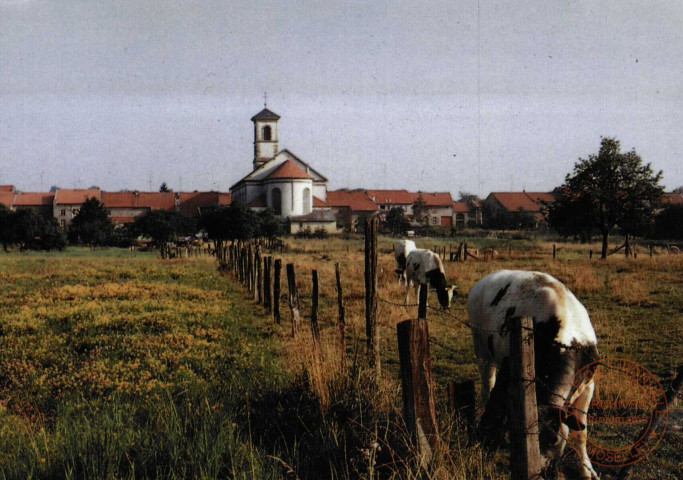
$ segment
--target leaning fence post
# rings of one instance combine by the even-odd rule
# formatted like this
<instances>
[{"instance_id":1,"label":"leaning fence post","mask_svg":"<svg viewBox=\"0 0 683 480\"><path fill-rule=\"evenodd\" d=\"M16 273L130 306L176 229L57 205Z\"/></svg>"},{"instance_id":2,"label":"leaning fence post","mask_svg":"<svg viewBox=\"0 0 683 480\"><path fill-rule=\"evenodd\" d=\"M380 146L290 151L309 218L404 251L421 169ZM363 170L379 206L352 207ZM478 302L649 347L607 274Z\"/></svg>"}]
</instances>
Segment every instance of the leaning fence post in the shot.
<instances>
[{"instance_id":1,"label":"leaning fence post","mask_svg":"<svg viewBox=\"0 0 683 480\"><path fill-rule=\"evenodd\" d=\"M281 322L280 307L280 295L281 263L281 259L276 259L274 263L273 282L273 317L278 324L282 323Z\"/></svg>"},{"instance_id":2,"label":"leaning fence post","mask_svg":"<svg viewBox=\"0 0 683 480\"><path fill-rule=\"evenodd\" d=\"M365 294L366 316L366 328L367 348L369 359L370 367L375 369L375 379L379 381L381 372L379 334L379 330L377 324L377 239L378 221L377 217L371 217L367 219L365 226Z\"/></svg>"},{"instance_id":3,"label":"leaning fence post","mask_svg":"<svg viewBox=\"0 0 683 480\"><path fill-rule=\"evenodd\" d=\"M541 461L539 445L539 432L535 380L535 358L533 336L533 321L531 317L511 317L510 346L510 392L509 401L510 423L510 442L511 476L512 480L528 480L541 478Z\"/></svg>"},{"instance_id":4,"label":"leaning fence post","mask_svg":"<svg viewBox=\"0 0 683 480\"><path fill-rule=\"evenodd\" d=\"M438 442L438 428L429 350L429 339L426 319L401 321L397 326L397 330L404 410L404 417L408 430L416 442L423 461L428 463Z\"/></svg>"},{"instance_id":5,"label":"leaning fence post","mask_svg":"<svg viewBox=\"0 0 683 480\"><path fill-rule=\"evenodd\" d=\"M340 344L341 364L342 372L346 372L346 350L345 327L345 311L343 303L342 287L341 283L340 268L339 263L335 263L335 272L337 292L338 301L339 323Z\"/></svg>"},{"instance_id":6,"label":"leaning fence post","mask_svg":"<svg viewBox=\"0 0 683 480\"><path fill-rule=\"evenodd\" d=\"M289 305L292 317L292 336L296 337L300 330L300 321L299 302L296 283L294 264L286 264L286 269L288 282L289 298Z\"/></svg>"}]
</instances>

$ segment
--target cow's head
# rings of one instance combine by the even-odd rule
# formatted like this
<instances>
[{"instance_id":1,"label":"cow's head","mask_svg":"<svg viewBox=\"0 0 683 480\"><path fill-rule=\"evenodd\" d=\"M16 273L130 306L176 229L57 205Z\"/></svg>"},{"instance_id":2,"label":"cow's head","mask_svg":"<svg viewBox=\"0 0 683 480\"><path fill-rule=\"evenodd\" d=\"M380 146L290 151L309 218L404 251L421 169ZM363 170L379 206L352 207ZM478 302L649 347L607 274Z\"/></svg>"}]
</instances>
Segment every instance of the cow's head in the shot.
<instances>
[{"instance_id":1,"label":"cow's head","mask_svg":"<svg viewBox=\"0 0 683 480\"><path fill-rule=\"evenodd\" d=\"M452 285L444 288L439 288L436 290L438 299L440 304L444 310L449 309L454 293L457 289L456 285Z\"/></svg>"}]
</instances>

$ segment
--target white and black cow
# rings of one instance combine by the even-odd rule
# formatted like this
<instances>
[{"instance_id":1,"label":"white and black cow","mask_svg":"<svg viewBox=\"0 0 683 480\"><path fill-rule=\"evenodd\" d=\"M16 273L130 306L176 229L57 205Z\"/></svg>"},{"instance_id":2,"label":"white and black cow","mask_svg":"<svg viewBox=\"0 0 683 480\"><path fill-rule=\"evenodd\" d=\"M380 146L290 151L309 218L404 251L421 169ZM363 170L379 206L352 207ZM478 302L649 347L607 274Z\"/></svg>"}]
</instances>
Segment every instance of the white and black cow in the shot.
<instances>
[{"instance_id":1,"label":"white and black cow","mask_svg":"<svg viewBox=\"0 0 683 480\"><path fill-rule=\"evenodd\" d=\"M586 452L586 435L587 411L594 392L592 373L580 378L575 377L583 367L599 360L596 336L586 309L562 283L546 273L502 270L489 275L474 285L468 296L468 309L473 334L474 346L482 381L482 396L487 405L480 424L480 432L485 436L498 428L503 420L507 408L509 377L509 340L506 329L506 322L511 316L533 317L537 397L540 432L539 440L546 478L553 478L557 475L559 463L568 438L576 451L573 478L598 478Z\"/></svg>"},{"instance_id":2,"label":"white and black cow","mask_svg":"<svg viewBox=\"0 0 683 480\"><path fill-rule=\"evenodd\" d=\"M406 265L406 296L405 303L409 303L409 294L411 282L415 284L416 296L418 292L418 288L423 285L435 289L440 305L445 309L449 309L455 287L454 285L449 286L446 281L445 270L442 261L438 255L430 250L422 249L414 249L407 254Z\"/></svg>"},{"instance_id":3,"label":"white and black cow","mask_svg":"<svg viewBox=\"0 0 683 480\"><path fill-rule=\"evenodd\" d=\"M394 254L397 265L395 272L398 274L399 286L402 279L405 284L406 280L406 263L407 255L413 250L417 249L415 242L411 240L400 240L395 246Z\"/></svg>"}]
</instances>

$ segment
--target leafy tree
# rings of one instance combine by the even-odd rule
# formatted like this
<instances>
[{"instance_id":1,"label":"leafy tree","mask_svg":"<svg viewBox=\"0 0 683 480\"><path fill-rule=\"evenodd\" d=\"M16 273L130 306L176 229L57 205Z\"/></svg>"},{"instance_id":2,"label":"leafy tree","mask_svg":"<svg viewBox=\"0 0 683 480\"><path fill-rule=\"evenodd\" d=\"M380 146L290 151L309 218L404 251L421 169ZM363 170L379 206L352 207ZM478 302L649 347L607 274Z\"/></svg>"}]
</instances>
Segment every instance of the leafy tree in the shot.
<instances>
[{"instance_id":1,"label":"leafy tree","mask_svg":"<svg viewBox=\"0 0 683 480\"><path fill-rule=\"evenodd\" d=\"M159 190L159 192L172 192L167 185L166 182L163 182L160 187Z\"/></svg>"},{"instance_id":2,"label":"leafy tree","mask_svg":"<svg viewBox=\"0 0 683 480\"><path fill-rule=\"evenodd\" d=\"M71 222L68 233L69 241L73 243L82 243L93 246L106 244L109 240L113 230L113 225L109 217L109 212L99 200L93 197L85 201L76 215Z\"/></svg>"},{"instance_id":3,"label":"leafy tree","mask_svg":"<svg viewBox=\"0 0 683 480\"><path fill-rule=\"evenodd\" d=\"M461 202L465 202L469 203L476 202L480 201L480 198L475 194L470 193L465 191L459 191L459 197L458 201Z\"/></svg>"},{"instance_id":4,"label":"leafy tree","mask_svg":"<svg viewBox=\"0 0 683 480\"><path fill-rule=\"evenodd\" d=\"M185 236L195 233L196 229L196 224L195 220L176 211L156 210L151 210L136 219L133 225L133 229L136 234L151 237L156 246L163 248L164 244L171 241L178 236Z\"/></svg>"},{"instance_id":5,"label":"leafy tree","mask_svg":"<svg viewBox=\"0 0 683 480\"><path fill-rule=\"evenodd\" d=\"M394 207L389 210L386 216L385 221L385 227L392 233L398 235L403 234L407 229L408 231L410 225L408 221L405 217L403 208L399 207Z\"/></svg>"},{"instance_id":6,"label":"leafy tree","mask_svg":"<svg viewBox=\"0 0 683 480\"><path fill-rule=\"evenodd\" d=\"M662 171L654 174L650 164L643 165L641 157L634 150L624 153L620 152L620 142L613 138L603 138L599 152L579 161L575 164L573 173L567 175L558 200L549 207L549 223L560 232L580 234L595 228L602 236L601 259L607 258L609 233L615 228L628 235L642 234L652 227L653 214L659 203L664 189L659 183L662 177Z\"/></svg>"},{"instance_id":7,"label":"leafy tree","mask_svg":"<svg viewBox=\"0 0 683 480\"><path fill-rule=\"evenodd\" d=\"M4 211L0 211L0 235L2 238L3 247L7 250L11 244L18 245L22 248L31 249L41 249L48 250L57 249L61 250L65 247L66 241L63 233L57 221L53 218L47 218L42 215L36 213L32 210L20 210L16 212Z\"/></svg>"},{"instance_id":8,"label":"leafy tree","mask_svg":"<svg viewBox=\"0 0 683 480\"><path fill-rule=\"evenodd\" d=\"M683 186L679 186L673 190L673 193L679 194L683 194Z\"/></svg>"},{"instance_id":9,"label":"leafy tree","mask_svg":"<svg viewBox=\"0 0 683 480\"><path fill-rule=\"evenodd\" d=\"M4 205L0 203L0 244L1 242L5 251L9 250L9 246L12 242L12 228L13 216L11 211Z\"/></svg>"},{"instance_id":10,"label":"leafy tree","mask_svg":"<svg viewBox=\"0 0 683 480\"><path fill-rule=\"evenodd\" d=\"M265 213L258 217L252 210L238 202L236 202L226 207L219 207L207 210L200 217L198 226L207 233L208 237L216 243L216 248L220 249L226 241L245 240L253 237L259 233L259 228L265 229L272 233L276 231L276 227L270 222L270 215L274 219L272 214Z\"/></svg>"},{"instance_id":11,"label":"leafy tree","mask_svg":"<svg viewBox=\"0 0 683 480\"><path fill-rule=\"evenodd\" d=\"M425 225L427 221L427 217L428 209L426 205L423 197L421 193L420 193L415 201L412 206L413 216L416 222L420 225Z\"/></svg>"},{"instance_id":12,"label":"leafy tree","mask_svg":"<svg viewBox=\"0 0 683 480\"><path fill-rule=\"evenodd\" d=\"M257 229L256 236L271 238L274 238L282 235L284 231L284 226L282 221L276 218L272 209L269 208L262 211L257 214Z\"/></svg>"}]
</instances>

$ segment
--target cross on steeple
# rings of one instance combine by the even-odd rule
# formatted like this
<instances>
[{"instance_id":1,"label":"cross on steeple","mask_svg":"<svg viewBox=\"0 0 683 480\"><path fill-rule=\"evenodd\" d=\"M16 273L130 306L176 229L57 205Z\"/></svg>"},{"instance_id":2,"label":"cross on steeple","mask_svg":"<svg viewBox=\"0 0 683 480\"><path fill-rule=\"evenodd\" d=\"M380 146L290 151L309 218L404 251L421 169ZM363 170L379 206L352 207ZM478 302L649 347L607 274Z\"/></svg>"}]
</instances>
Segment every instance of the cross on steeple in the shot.
<instances>
[{"instance_id":1,"label":"cross on steeple","mask_svg":"<svg viewBox=\"0 0 683 480\"><path fill-rule=\"evenodd\" d=\"M264 108L268 107L267 106L267 92L264 92Z\"/></svg>"}]
</instances>

